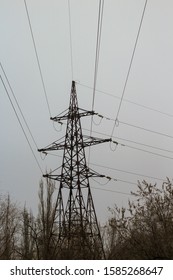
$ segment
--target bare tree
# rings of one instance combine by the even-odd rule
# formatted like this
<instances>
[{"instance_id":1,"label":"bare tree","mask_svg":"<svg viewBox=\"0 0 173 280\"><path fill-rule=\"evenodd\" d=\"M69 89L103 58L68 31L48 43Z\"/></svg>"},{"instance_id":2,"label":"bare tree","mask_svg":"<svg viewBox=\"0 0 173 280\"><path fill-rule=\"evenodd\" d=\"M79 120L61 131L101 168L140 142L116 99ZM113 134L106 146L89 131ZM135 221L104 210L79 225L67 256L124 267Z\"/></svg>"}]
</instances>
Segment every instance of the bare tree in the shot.
<instances>
[{"instance_id":1,"label":"bare tree","mask_svg":"<svg viewBox=\"0 0 173 280\"><path fill-rule=\"evenodd\" d=\"M33 214L31 212L29 213L25 206L23 210L21 213L21 218L20 237L20 245L18 249L18 254L20 259L24 259L25 260L30 259L28 260L34 259L38 259L37 248L36 244L35 231L36 226Z\"/></svg>"},{"instance_id":2,"label":"bare tree","mask_svg":"<svg viewBox=\"0 0 173 280\"><path fill-rule=\"evenodd\" d=\"M168 178L159 190L156 185L149 184L145 181L138 184L138 191L134 195L137 199L134 201L129 201L129 206L127 210L123 208L120 209L116 207L112 210L112 217L109 221L109 228L108 226L109 235L108 258L113 259L173 259L173 185Z\"/></svg>"},{"instance_id":3,"label":"bare tree","mask_svg":"<svg viewBox=\"0 0 173 280\"><path fill-rule=\"evenodd\" d=\"M20 215L19 211L17 207L14 203L11 202L9 194L8 196L3 198L1 196L0 201L0 259L8 260L17 258L16 257L16 248L18 245L19 239Z\"/></svg>"},{"instance_id":4,"label":"bare tree","mask_svg":"<svg viewBox=\"0 0 173 280\"><path fill-rule=\"evenodd\" d=\"M46 186L46 190L44 190L45 187L42 180L40 183L39 196L39 211L37 219L37 238L39 253L39 257L42 259L56 259L57 257L57 242L58 238L57 231L57 227L55 219L56 208L53 195L54 195L55 189L55 183L50 180L47 179Z\"/></svg>"}]
</instances>

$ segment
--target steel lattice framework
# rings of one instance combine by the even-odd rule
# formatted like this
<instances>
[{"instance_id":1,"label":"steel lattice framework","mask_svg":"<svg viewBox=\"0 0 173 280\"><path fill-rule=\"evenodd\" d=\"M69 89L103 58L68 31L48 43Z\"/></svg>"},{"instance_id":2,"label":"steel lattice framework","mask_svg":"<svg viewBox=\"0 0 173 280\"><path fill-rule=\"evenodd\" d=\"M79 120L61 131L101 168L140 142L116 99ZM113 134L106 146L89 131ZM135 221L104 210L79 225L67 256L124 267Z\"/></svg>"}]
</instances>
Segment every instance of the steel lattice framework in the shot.
<instances>
[{"instance_id":1,"label":"steel lattice framework","mask_svg":"<svg viewBox=\"0 0 173 280\"><path fill-rule=\"evenodd\" d=\"M43 149L39 149L39 151L45 153L54 150L63 150L63 157L60 175L53 172L43 176L60 182L57 200L56 203L56 219L58 231L58 246L60 254L60 258L73 259L104 259L105 256L101 237L91 192L89 180L90 177L105 177L87 167L85 152L84 148L89 146L110 141L112 139L101 139L87 136L83 136L80 118L82 117L94 115L94 111L87 111L79 108L78 104L75 83L73 80L72 83L69 108L66 114L57 116L51 119L54 121L60 122L63 120L67 120L66 132L64 141L57 141Z\"/></svg>"}]
</instances>

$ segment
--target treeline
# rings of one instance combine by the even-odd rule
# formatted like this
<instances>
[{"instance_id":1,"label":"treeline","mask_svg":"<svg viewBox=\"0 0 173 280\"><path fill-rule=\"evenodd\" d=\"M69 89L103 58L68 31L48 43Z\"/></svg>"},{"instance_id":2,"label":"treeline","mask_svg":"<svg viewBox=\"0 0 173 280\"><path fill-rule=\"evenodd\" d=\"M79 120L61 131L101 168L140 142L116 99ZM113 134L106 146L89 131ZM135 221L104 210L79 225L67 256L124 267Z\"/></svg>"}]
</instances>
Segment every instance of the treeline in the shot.
<instances>
[{"instance_id":1,"label":"treeline","mask_svg":"<svg viewBox=\"0 0 173 280\"><path fill-rule=\"evenodd\" d=\"M155 185L151 185L144 181L138 184L138 189L136 193L133 193L134 197L129 201L127 209L115 207L110 209L110 217L105 226L101 228L101 232L102 236L105 253L107 259L144 259L173 259L173 186L169 179L159 188ZM45 186L41 180L39 188L39 198L38 215L36 217L24 207L21 211L18 206L11 200L9 195L6 197L0 197L0 259L7 260L13 260L17 259L26 260L36 259L40 260L53 259L61 259L62 253L60 258L57 245L57 223L55 223L55 184L48 180Z\"/></svg>"}]
</instances>

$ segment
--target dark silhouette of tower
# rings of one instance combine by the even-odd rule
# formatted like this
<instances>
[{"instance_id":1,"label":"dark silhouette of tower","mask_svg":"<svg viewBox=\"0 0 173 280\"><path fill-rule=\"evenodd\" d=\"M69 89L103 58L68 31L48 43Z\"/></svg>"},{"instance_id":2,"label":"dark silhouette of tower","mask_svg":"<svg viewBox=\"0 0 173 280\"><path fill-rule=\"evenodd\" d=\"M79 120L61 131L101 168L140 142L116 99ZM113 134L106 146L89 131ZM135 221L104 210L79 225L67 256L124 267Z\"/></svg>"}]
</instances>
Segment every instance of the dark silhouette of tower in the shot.
<instances>
[{"instance_id":1,"label":"dark silhouette of tower","mask_svg":"<svg viewBox=\"0 0 173 280\"><path fill-rule=\"evenodd\" d=\"M54 121L60 122L63 120L67 120L67 124L65 138L62 142L61 140L55 142L43 149L39 149L40 152L46 152L54 150L63 150L63 157L61 169L61 173L59 175L52 172L43 176L60 182L57 200L56 202L55 221L57 224L59 258L66 259L103 259L105 258L103 246L94 206L90 188L89 177L106 177L92 170L87 167L85 152L84 148L101 143L111 141L111 139L102 139L83 135L80 118L82 117L94 115L94 111L87 111L80 108L79 110L76 92L75 82L73 80L72 83L69 108L66 114L57 116L51 119Z\"/></svg>"}]
</instances>

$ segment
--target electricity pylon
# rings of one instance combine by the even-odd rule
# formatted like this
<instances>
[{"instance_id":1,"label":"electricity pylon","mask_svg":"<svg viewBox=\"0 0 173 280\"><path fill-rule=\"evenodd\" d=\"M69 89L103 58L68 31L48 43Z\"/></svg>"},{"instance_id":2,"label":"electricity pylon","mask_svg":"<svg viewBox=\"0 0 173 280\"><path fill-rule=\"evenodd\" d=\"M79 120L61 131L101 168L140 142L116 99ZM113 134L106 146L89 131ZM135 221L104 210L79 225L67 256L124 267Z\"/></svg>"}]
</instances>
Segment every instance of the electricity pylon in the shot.
<instances>
[{"instance_id":1,"label":"electricity pylon","mask_svg":"<svg viewBox=\"0 0 173 280\"><path fill-rule=\"evenodd\" d=\"M103 259L105 258L103 246L97 219L91 192L89 180L90 177L106 177L97 173L87 167L85 152L84 148L101 143L111 141L111 139L103 139L85 136L83 136L80 118L82 117L94 115L94 111L87 111L79 108L78 104L75 83L73 80L72 83L69 108L66 114L57 116L50 119L61 123L63 120L67 120L66 132L64 141L57 141L43 149L37 150L44 153L57 150L63 150L63 157L61 169L61 173L59 175L52 172L43 176L45 177L56 180L60 182L57 200L56 203L56 218L58 233L58 241L59 257L66 259Z\"/></svg>"}]
</instances>

